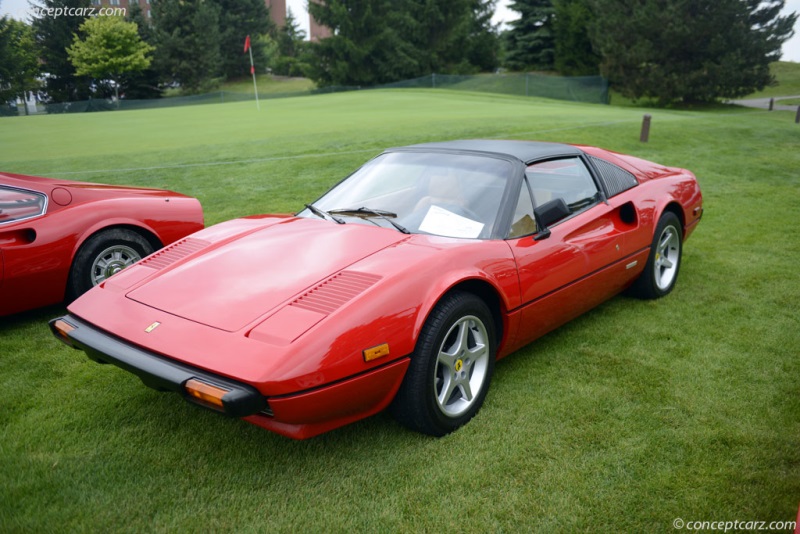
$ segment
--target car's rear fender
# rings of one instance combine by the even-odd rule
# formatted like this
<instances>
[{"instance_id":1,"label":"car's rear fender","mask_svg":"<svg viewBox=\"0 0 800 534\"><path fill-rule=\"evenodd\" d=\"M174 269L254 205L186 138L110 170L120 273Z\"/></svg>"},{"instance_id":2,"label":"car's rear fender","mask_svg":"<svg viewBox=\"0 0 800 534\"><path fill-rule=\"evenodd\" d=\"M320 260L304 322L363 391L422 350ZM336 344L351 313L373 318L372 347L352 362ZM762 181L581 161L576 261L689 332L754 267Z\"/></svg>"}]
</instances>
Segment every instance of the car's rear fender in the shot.
<instances>
[{"instance_id":1,"label":"car's rear fender","mask_svg":"<svg viewBox=\"0 0 800 534\"><path fill-rule=\"evenodd\" d=\"M135 230L157 248L167 245L188 234L201 230L203 226L202 208L197 200L189 197L177 197L169 199L115 199L77 206L70 211L70 218L83 218L93 220L78 235L70 257L74 257L78 250L88 238L105 229L123 227ZM138 217L119 216L119 213L135 213Z\"/></svg>"},{"instance_id":2,"label":"car's rear fender","mask_svg":"<svg viewBox=\"0 0 800 534\"><path fill-rule=\"evenodd\" d=\"M655 205L655 215L653 223L653 229L662 215L668 211L674 213L681 222L684 240L688 238L702 217L703 213L703 207L702 194L693 175L685 171L687 174L671 177L663 181L662 194L658 196L659 200ZM653 186L659 182L652 182Z\"/></svg>"}]
</instances>

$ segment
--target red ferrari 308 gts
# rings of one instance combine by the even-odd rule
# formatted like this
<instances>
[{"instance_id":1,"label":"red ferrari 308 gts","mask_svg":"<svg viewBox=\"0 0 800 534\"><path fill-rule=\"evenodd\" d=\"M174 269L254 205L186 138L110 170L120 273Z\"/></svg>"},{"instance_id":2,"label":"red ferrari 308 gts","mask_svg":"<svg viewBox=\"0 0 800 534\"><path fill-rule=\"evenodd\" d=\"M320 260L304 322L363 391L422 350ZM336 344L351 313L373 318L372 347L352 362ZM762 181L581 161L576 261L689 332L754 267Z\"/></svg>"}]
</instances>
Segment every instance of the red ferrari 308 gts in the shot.
<instances>
[{"instance_id":1,"label":"red ferrari 308 gts","mask_svg":"<svg viewBox=\"0 0 800 534\"><path fill-rule=\"evenodd\" d=\"M386 150L295 216L257 216L234 220L205 229L154 254L88 292L69 307L69 314L50 322L55 336L98 362L112 363L139 376L151 388L176 392L192 402L294 438L307 438L389 408L400 422L420 432L440 436L455 430L476 415L487 393L495 361L624 290L646 299L666 296L676 285L683 244L702 217L702 196L693 173L592 147L521 141L472 140L425 144Z\"/></svg>"},{"instance_id":2,"label":"red ferrari 308 gts","mask_svg":"<svg viewBox=\"0 0 800 534\"><path fill-rule=\"evenodd\" d=\"M202 208L197 200L180 194L162 190L120 187L11 174L0 174L0 316L11 314L75 298L112 275L162 247L203 228Z\"/></svg>"}]
</instances>

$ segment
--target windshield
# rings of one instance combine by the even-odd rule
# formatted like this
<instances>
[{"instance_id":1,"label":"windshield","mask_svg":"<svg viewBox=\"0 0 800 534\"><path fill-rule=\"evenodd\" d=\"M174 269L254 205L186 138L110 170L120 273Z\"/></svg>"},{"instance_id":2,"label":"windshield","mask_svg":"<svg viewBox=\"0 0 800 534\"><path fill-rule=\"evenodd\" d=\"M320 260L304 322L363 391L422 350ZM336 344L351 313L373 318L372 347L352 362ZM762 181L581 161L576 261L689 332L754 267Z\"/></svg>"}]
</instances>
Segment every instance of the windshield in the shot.
<instances>
[{"instance_id":1,"label":"windshield","mask_svg":"<svg viewBox=\"0 0 800 534\"><path fill-rule=\"evenodd\" d=\"M503 160L490 157L456 154L416 152L393 152L379 156L365 165L313 204L314 208L347 223L373 224L386 227L392 227L387 218L413 233L425 233L450 237L473 238L487 238L491 236L505 191L512 173L512 165ZM297 215L304 217L320 217L309 208Z\"/></svg>"}]
</instances>

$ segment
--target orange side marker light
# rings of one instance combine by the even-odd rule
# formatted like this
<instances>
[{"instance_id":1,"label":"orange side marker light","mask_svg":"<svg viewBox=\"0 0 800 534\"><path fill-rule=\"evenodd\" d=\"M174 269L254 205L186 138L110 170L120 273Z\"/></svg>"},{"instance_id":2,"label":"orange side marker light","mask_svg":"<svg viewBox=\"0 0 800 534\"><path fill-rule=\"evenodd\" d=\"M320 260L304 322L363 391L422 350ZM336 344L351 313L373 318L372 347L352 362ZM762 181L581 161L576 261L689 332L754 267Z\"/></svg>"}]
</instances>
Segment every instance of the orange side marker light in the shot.
<instances>
[{"instance_id":1,"label":"orange side marker light","mask_svg":"<svg viewBox=\"0 0 800 534\"><path fill-rule=\"evenodd\" d=\"M204 406L214 410L224 412L225 408L222 400L225 394L229 393L229 390L203 382L193 378L187 381L184 386L186 391L193 401Z\"/></svg>"},{"instance_id":2,"label":"orange side marker light","mask_svg":"<svg viewBox=\"0 0 800 534\"><path fill-rule=\"evenodd\" d=\"M379 358L384 357L389 355L389 347L388 343L386 343L367 349L363 350L363 355L365 362L368 362Z\"/></svg>"}]
</instances>

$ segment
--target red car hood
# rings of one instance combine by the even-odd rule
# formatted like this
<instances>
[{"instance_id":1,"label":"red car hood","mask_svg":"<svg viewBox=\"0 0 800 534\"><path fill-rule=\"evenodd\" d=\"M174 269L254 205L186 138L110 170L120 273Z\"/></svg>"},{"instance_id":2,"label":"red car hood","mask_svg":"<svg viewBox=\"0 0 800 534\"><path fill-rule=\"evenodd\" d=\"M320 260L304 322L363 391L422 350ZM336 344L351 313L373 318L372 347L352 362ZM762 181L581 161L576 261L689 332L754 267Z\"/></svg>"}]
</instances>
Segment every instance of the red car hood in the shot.
<instances>
[{"instance_id":1,"label":"red car hood","mask_svg":"<svg viewBox=\"0 0 800 534\"><path fill-rule=\"evenodd\" d=\"M164 272L127 294L128 298L149 306L183 318L227 331L240 330L258 318L341 270L382 249L404 240L406 236L393 230L356 224L340 225L313 219L292 218L253 232L248 232L219 246L211 246L205 251Z\"/></svg>"}]
</instances>

